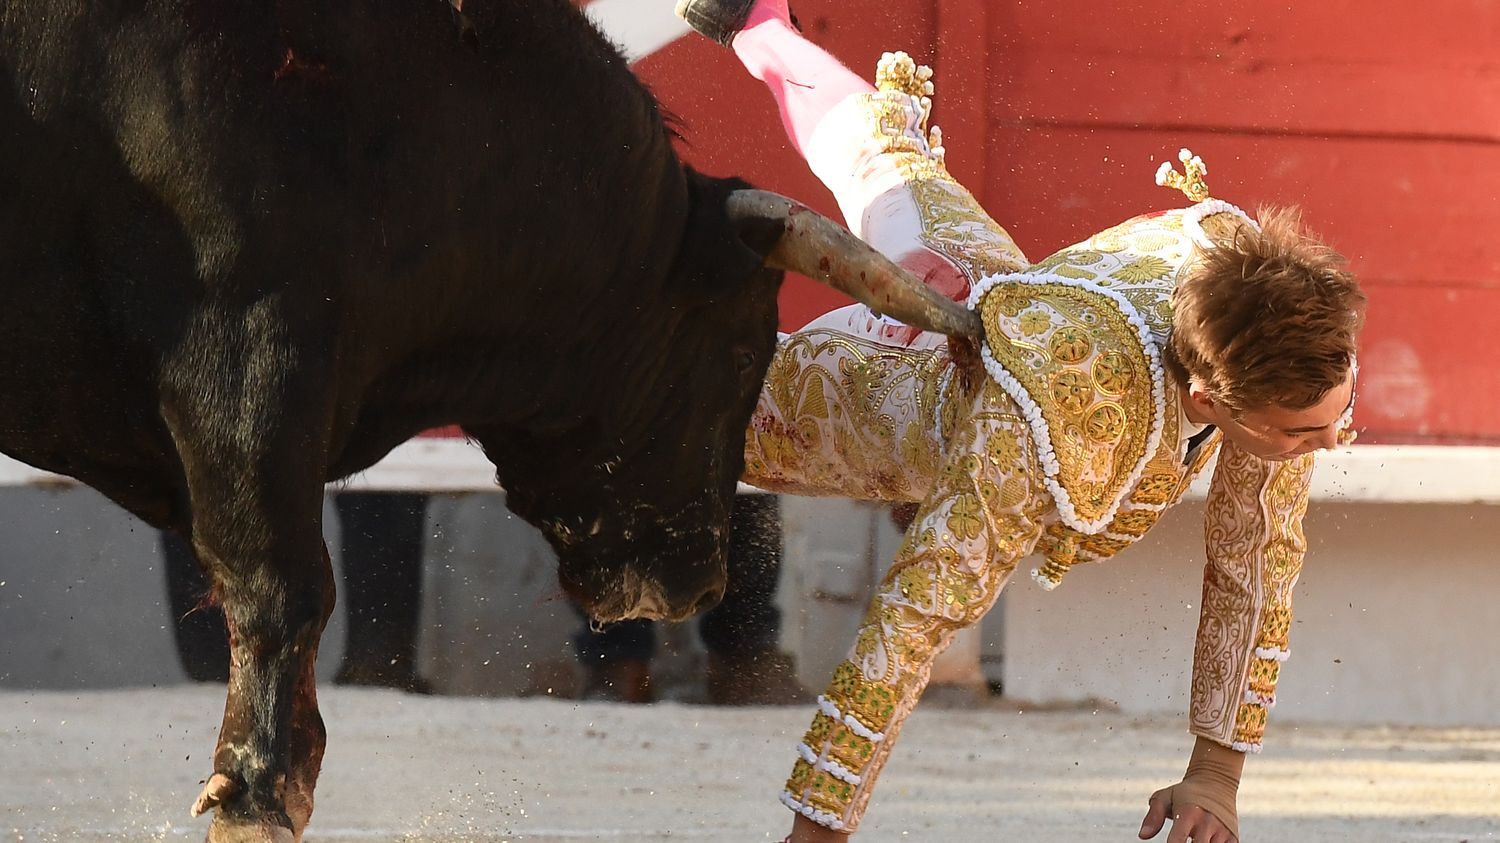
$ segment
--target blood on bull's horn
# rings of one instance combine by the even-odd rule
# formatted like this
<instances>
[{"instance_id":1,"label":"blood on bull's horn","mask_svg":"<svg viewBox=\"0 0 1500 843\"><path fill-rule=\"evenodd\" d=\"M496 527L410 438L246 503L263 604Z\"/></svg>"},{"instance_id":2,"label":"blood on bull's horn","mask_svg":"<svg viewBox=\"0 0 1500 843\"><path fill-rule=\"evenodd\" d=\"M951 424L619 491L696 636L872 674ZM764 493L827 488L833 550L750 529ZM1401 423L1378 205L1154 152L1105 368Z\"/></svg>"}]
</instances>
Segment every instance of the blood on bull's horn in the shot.
<instances>
[{"instance_id":1,"label":"blood on bull's horn","mask_svg":"<svg viewBox=\"0 0 1500 843\"><path fill-rule=\"evenodd\" d=\"M727 199L728 215L735 219L768 219L782 221L786 231L767 259L767 265L779 269L795 271L834 288L869 306L872 310L923 330L964 338L977 345L982 337L982 323L976 313L936 292L833 221L784 196L761 190L736 190Z\"/></svg>"}]
</instances>

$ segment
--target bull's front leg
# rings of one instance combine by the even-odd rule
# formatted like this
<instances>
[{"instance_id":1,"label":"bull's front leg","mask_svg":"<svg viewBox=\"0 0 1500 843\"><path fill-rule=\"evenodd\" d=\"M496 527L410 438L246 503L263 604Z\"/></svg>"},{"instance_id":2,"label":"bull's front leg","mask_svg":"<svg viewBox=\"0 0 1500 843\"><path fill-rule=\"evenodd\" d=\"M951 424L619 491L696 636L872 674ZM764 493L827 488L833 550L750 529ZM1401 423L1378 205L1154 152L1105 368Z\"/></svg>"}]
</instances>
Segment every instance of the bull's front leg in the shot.
<instances>
[{"instance_id":1,"label":"bull's front leg","mask_svg":"<svg viewBox=\"0 0 1500 843\"><path fill-rule=\"evenodd\" d=\"M327 737L317 705L314 672L319 640L334 603L331 569L325 551L312 568L320 582L277 576L261 577L246 590L218 581L230 630L231 666L224 718L214 757L214 770L192 808L194 816L218 809L206 839L211 843L256 843L300 840L312 814L314 790Z\"/></svg>"},{"instance_id":2,"label":"bull's front leg","mask_svg":"<svg viewBox=\"0 0 1500 843\"><path fill-rule=\"evenodd\" d=\"M327 381L307 365L308 355L284 347L280 336L223 338L234 327L221 327L214 339L184 353L182 367L170 370L163 408L182 460L192 512L192 541L209 574L230 626L231 664L225 712L210 777L192 808L194 815L215 811L207 837L208 843L293 843L301 838L312 811L314 789L325 745L325 731L317 706L313 671L319 641L334 604L333 578L321 528L326 421Z\"/></svg>"}]
</instances>

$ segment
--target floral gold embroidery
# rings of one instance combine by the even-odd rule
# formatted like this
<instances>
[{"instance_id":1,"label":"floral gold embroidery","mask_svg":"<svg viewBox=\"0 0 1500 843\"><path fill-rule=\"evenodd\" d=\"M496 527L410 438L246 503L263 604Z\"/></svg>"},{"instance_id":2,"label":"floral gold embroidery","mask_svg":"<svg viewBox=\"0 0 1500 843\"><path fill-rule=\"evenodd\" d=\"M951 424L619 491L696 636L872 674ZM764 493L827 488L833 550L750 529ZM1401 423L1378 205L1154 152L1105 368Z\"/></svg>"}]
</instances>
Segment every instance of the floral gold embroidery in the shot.
<instances>
[{"instance_id":1,"label":"floral gold embroidery","mask_svg":"<svg viewBox=\"0 0 1500 843\"><path fill-rule=\"evenodd\" d=\"M1115 272L1113 276L1125 283L1137 283L1165 278L1174 268L1161 258L1151 255L1146 255L1135 260Z\"/></svg>"},{"instance_id":2,"label":"floral gold embroidery","mask_svg":"<svg viewBox=\"0 0 1500 843\"><path fill-rule=\"evenodd\" d=\"M1054 398L1063 409L1074 414L1080 413L1089 403L1093 396L1093 385L1082 373L1072 370L1065 370L1056 374L1052 380L1052 393Z\"/></svg>"},{"instance_id":3,"label":"floral gold embroidery","mask_svg":"<svg viewBox=\"0 0 1500 843\"><path fill-rule=\"evenodd\" d=\"M977 497L970 495L961 495L953 504L950 515L947 522L949 530L960 540L969 541L978 537L982 528L982 522L979 516L980 510L980 503Z\"/></svg>"},{"instance_id":4,"label":"floral gold embroidery","mask_svg":"<svg viewBox=\"0 0 1500 843\"><path fill-rule=\"evenodd\" d=\"M1113 443L1124 433L1126 422L1124 410L1116 402L1105 402L1095 406L1091 411L1085 423L1085 432L1091 440L1101 443Z\"/></svg>"},{"instance_id":5,"label":"floral gold embroidery","mask_svg":"<svg viewBox=\"0 0 1500 843\"><path fill-rule=\"evenodd\" d=\"M1007 466L1015 464L1020 458L1020 444L1015 434L1007 430L1000 430L986 442L987 455L992 464L999 466Z\"/></svg>"},{"instance_id":6,"label":"floral gold embroidery","mask_svg":"<svg viewBox=\"0 0 1500 843\"><path fill-rule=\"evenodd\" d=\"M1069 326L1060 329L1054 334L1049 342L1049 348L1054 358L1060 362L1067 364L1072 364L1080 362L1088 358L1093 349L1093 345L1086 332L1076 327Z\"/></svg>"},{"instance_id":7,"label":"floral gold embroidery","mask_svg":"<svg viewBox=\"0 0 1500 843\"><path fill-rule=\"evenodd\" d=\"M1111 351L1101 355L1092 363L1091 372L1095 384L1099 391L1112 396L1123 396L1136 381L1137 373L1134 365L1129 358L1118 352Z\"/></svg>"},{"instance_id":8,"label":"floral gold embroidery","mask_svg":"<svg viewBox=\"0 0 1500 843\"><path fill-rule=\"evenodd\" d=\"M1052 326L1051 317L1046 313L1037 309L1031 309L1022 313L1019 320L1021 332L1028 336L1033 336L1044 332Z\"/></svg>"}]
</instances>

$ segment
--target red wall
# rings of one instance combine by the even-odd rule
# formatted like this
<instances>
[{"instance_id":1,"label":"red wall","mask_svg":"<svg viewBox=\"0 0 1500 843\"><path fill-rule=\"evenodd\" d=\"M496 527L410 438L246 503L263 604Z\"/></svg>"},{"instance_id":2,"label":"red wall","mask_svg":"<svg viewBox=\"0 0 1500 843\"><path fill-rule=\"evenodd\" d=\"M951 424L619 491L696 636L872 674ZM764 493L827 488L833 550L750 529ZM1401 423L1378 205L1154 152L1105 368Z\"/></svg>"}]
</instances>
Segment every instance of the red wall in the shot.
<instances>
[{"instance_id":1,"label":"red wall","mask_svg":"<svg viewBox=\"0 0 1500 843\"><path fill-rule=\"evenodd\" d=\"M1500 442L1500 97L1500 3L1478 0L1357 2L1338 0L1296 4L1208 4L1162 0L1106 5L1070 0L1042 4L976 0L895 0L881 4L799 0L793 5L809 36L866 76L883 50L904 49L936 69L936 121L944 130L950 166L1034 259L1131 215L1184 202L1151 181L1158 163L1186 145L1207 160L1214 194L1251 210L1261 203L1302 205L1309 224L1349 258L1372 299L1363 347L1358 420L1366 442ZM684 124L684 157L711 174L737 174L836 214L832 200L785 143L771 100L726 51L689 36L640 61L636 69ZM841 299L799 278L783 294L783 327L792 328Z\"/></svg>"}]
</instances>

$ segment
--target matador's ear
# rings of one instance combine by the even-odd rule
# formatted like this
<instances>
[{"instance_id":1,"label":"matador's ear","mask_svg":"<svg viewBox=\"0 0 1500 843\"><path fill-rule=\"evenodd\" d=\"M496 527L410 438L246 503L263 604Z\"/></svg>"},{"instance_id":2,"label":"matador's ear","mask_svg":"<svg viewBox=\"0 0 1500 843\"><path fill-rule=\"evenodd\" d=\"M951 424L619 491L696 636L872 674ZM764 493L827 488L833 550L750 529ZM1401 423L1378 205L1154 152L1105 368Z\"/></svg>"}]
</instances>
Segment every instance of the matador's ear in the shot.
<instances>
[{"instance_id":1,"label":"matador's ear","mask_svg":"<svg viewBox=\"0 0 1500 843\"><path fill-rule=\"evenodd\" d=\"M673 273L677 291L689 301L707 301L736 292L754 276L765 270L766 259L784 233L784 226L773 220L733 219L728 212L728 198L735 191L749 186L740 180L707 177L689 168L687 174L691 205L686 226Z\"/></svg>"}]
</instances>

